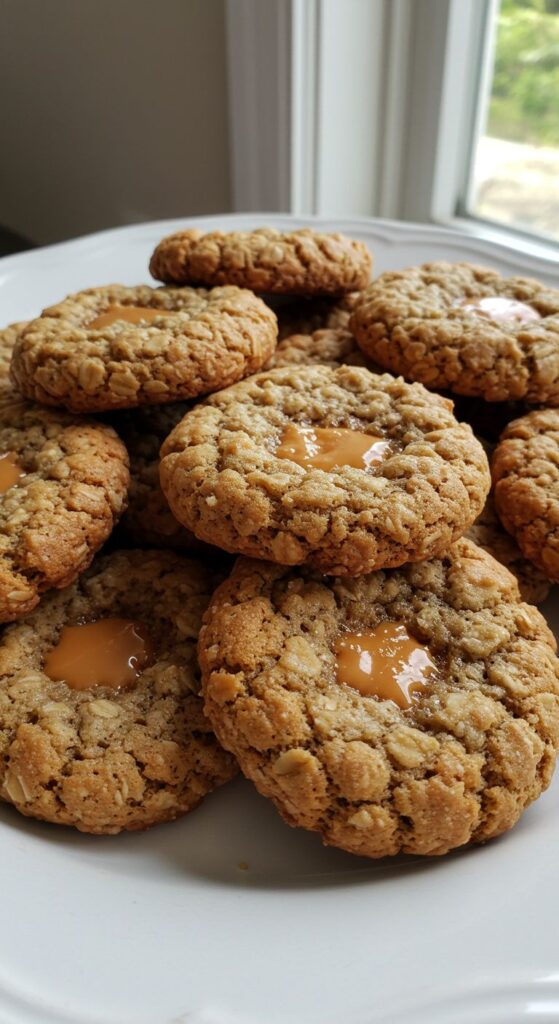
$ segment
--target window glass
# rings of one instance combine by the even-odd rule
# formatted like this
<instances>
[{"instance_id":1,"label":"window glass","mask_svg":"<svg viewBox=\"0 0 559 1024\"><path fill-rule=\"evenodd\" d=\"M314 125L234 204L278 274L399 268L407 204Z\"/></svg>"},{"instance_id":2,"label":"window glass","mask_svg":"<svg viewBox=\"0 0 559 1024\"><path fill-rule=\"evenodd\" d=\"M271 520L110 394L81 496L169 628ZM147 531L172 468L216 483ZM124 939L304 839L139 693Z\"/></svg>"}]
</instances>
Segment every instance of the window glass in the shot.
<instances>
[{"instance_id":1,"label":"window glass","mask_svg":"<svg viewBox=\"0 0 559 1024\"><path fill-rule=\"evenodd\" d=\"M476 141L467 212L479 217L559 240L559 0L502 0L496 5L492 67L487 93L482 99L481 131Z\"/></svg>"}]
</instances>

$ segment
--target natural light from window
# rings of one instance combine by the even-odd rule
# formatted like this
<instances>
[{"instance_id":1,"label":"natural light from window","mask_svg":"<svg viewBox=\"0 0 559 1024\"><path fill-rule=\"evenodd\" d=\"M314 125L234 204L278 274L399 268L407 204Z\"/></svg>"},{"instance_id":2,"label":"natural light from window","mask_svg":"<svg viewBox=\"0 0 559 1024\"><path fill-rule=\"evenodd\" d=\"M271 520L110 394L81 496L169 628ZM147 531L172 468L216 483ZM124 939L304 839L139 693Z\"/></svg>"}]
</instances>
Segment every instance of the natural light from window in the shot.
<instances>
[{"instance_id":1,"label":"natural light from window","mask_svg":"<svg viewBox=\"0 0 559 1024\"><path fill-rule=\"evenodd\" d=\"M502 0L496 7L492 72L488 76L489 87L483 101L480 133L477 139L467 207L470 215L559 241L559 0Z\"/></svg>"}]
</instances>

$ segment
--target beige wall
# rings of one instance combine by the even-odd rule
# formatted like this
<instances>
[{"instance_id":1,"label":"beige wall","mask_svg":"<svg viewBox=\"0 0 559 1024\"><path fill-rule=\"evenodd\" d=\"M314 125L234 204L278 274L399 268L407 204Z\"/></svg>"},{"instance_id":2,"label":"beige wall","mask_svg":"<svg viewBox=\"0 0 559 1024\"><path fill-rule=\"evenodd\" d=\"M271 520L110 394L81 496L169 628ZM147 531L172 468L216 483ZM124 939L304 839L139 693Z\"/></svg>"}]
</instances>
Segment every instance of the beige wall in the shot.
<instances>
[{"instance_id":1,"label":"beige wall","mask_svg":"<svg viewBox=\"0 0 559 1024\"><path fill-rule=\"evenodd\" d=\"M107 227L143 220L230 209L224 23L224 0L3 0L0 10L0 223L43 244Z\"/></svg>"}]
</instances>

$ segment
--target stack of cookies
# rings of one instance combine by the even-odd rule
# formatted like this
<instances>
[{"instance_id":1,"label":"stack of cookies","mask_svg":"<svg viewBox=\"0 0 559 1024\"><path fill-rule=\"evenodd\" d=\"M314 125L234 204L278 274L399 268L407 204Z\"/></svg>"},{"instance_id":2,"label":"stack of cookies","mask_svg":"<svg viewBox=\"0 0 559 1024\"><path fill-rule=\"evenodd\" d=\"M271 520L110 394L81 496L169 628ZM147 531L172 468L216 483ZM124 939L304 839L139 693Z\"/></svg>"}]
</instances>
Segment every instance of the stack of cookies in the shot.
<instances>
[{"instance_id":1,"label":"stack of cookies","mask_svg":"<svg viewBox=\"0 0 559 1024\"><path fill-rule=\"evenodd\" d=\"M151 273L164 287L104 286L71 296L33 321L4 330L0 355L0 481L4 537L0 568L0 796L23 813L98 834L138 829L182 815L240 768L290 824L320 832L325 842L362 855L440 854L471 841L482 842L509 829L551 780L559 741L559 668L553 635L535 606L559 577L559 410L559 294L529 281L470 266L439 263L371 278L371 256L363 244L339 235L265 230L232 233L185 231L162 240L151 258ZM512 417L521 403L542 406L509 423L493 452L491 423ZM458 419L449 393L463 396Z\"/></svg>"}]
</instances>

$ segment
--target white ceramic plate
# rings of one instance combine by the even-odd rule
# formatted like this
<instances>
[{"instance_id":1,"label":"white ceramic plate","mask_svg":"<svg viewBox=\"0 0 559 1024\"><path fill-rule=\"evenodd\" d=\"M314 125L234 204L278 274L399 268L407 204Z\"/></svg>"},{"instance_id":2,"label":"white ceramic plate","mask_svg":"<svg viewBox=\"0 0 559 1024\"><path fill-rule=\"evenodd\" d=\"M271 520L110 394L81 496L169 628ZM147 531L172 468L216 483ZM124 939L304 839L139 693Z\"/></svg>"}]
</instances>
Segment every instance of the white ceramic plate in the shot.
<instances>
[{"instance_id":1,"label":"white ceramic plate","mask_svg":"<svg viewBox=\"0 0 559 1024\"><path fill-rule=\"evenodd\" d=\"M247 782L239 780L212 794L192 816L142 834L97 838L23 819L7 806L0 808L0 1024L341 1024L514 1024L527 1020L559 1021L559 788L556 783L510 834L488 845L438 859L399 858L391 862L372 862L323 847L316 835L289 829ZM188 224L228 230L265 223L286 227L304 222L287 216L247 215L147 224L102 233L0 261L0 323L27 318L74 290L113 281L134 284L149 280L146 263L161 236ZM323 230L341 230L365 240L375 253L376 272L437 258L484 262L510 273L521 272L558 285L556 264L520 257L501 247L430 227L362 221L319 221ZM551 598L544 611L559 625L559 606Z\"/></svg>"}]
</instances>

